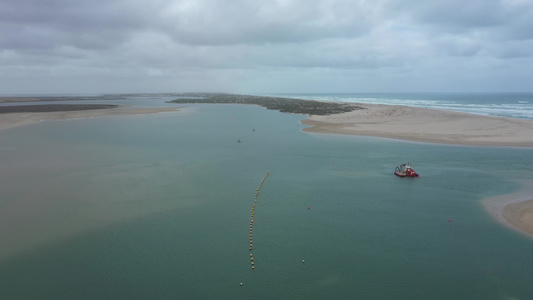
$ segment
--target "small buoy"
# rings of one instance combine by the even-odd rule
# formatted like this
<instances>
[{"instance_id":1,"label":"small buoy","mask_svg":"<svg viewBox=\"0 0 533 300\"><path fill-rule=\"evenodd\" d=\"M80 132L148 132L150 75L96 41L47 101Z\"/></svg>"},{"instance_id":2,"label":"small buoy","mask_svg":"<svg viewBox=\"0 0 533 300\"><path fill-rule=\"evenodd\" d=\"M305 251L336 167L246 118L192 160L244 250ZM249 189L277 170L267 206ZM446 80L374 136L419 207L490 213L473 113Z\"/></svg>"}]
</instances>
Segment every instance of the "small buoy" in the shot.
<instances>
[{"instance_id":1,"label":"small buoy","mask_svg":"<svg viewBox=\"0 0 533 300\"><path fill-rule=\"evenodd\" d=\"M243 286L243 283L241 281L240 286Z\"/></svg>"},{"instance_id":2,"label":"small buoy","mask_svg":"<svg viewBox=\"0 0 533 300\"><path fill-rule=\"evenodd\" d=\"M251 259L252 262L254 260L252 256Z\"/></svg>"},{"instance_id":3,"label":"small buoy","mask_svg":"<svg viewBox=\"0 0 533 300\"><path fill-rule=\"evenodd\" d=\"M255 269L254 265L253 267L252 265L252 269Z\"/></svg>"},{"instance_id":4,"label":"small buoy","mask_svg":"<svg viewBox=\"0 0 533 300\"><path fill-rule=\"evenodd\" d=\"M254 254L250 253L250 257L254 256L252 255Z\"/></svg>"},{"instance_id":5,"label":"small buoy","mask_svg":"<svg viewBox=\"0 0 533 300\"><path fill-rule=\"evenodd\" d=\"M448 222L451 222L451 219L449 219Z\"/></svg>"},{"instance_id":6,"label":"small buoy","mask_svg":"<svg viewBox=\"0 0 533 300\"><path fill-rule=\"evenodd\" d=\"M252 260L251 265L254 265L254 262Z\"/></svg>"},{"instance_id":7,"label":"small buoy","mask_svg":"<svg viewBox=\"0 0 533 300\"><path fill-rule=\"evenodd\" d=\"M310 210L310 207L308 207L308 210Z\"/></svg>"},{"instance_id":8,"label":"small buoy","mask_svg":"<svg viewBox=\"0 0 533 300\"><path fill-rule=\"evenodd\" d=\"M302 260L302 263L305 263L305 260Z\"/></svg>"},{"instance_id":9,"label":"small buoy","mask_svg":"<svg viewBox=\"0 0 533 300\"><path fill-rule=\"evenodd\" d=\"M251 252L252 248L252 247L250 247L249 249Z\"/></svg>"}]
</instances>

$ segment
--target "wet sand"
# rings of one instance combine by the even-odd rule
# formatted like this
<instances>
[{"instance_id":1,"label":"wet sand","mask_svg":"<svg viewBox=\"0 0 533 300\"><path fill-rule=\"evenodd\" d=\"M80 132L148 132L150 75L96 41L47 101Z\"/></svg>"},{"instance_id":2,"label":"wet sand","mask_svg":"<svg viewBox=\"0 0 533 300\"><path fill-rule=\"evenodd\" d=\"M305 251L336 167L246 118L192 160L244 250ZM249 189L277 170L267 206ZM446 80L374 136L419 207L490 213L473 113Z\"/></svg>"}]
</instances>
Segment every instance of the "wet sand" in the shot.
<instances>
[{"instance_id":1,"label":"wet sand","mask_svg":"<svg viewBox=\"0 0 533 300\"><path fill-rule=\"evenodd\" d=\"M514 229L533 237L533 190L532 179L519 181L521 189L515 193L488 198L482 201L486 210L496 218L500 222Z\"/></svg>"}]
</instances>

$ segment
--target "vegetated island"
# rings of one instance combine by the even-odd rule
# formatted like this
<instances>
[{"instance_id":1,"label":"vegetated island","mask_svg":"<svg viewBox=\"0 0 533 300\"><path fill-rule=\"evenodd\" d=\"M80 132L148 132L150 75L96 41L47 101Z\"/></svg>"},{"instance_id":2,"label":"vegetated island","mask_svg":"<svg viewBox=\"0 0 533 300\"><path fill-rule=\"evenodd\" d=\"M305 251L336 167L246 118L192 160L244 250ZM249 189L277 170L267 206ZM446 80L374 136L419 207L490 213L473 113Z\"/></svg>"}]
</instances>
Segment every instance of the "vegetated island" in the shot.
<instances>
[{"instance_id":1,"label":"vegetated island","mask_svg":"<svg viewBox=\"0 0 533 300\"><path fill-rule=\"evenodd\" d=\"M249 104L262 106L270 110L275 110L286 113L309 115L327 115L343 113L361 109L366 109L361 106L351 103L308 100L289 98L245 95L227 94L200 94L191 93L184 94L183 98L179 98L175 100L169 101L166 103L190 103L213 104Z\"/></svg>"}]
</instances>

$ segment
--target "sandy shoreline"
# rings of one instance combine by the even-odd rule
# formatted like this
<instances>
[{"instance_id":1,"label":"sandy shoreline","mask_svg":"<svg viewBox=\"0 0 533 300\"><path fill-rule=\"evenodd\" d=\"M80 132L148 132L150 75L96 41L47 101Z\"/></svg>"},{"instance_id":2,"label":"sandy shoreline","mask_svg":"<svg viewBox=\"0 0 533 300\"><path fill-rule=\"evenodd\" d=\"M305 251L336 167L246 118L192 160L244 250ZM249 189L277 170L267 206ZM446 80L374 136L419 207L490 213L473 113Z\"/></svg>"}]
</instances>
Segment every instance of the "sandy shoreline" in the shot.
<instances>
[{"instance_id":1,"label":"sandy shoreline","mask_svg":"<svg viewBox=\"0 0 533 300\"><path fill-rule=\"evenodd\" d=\"M356 110L351 112L324 116L312 116L308 119L302 121L302 124L312 126L303 130L307 132L344 134L380 137L411 141L437 143L465 145L525 147L533 147L533 121L498 117L484 116L457 112L429 109L400 106L394 106L374 104L357 104L366 109Z\"/></svg>"},{"instance_id":2,"label":"sandy shoreline","mask_svg":"<svg viewBox=\"0 0 533 300\"><path fill-rule=\"evenodd\" d=\"M178 107L172 108L171 107L165 108L134 108L121 107L117 108L71 111L45 112L15 113L8 113L0 115L0 130L21 126L33 124L43 121L50 120L60 120L97 117L106 116L133 115L158 113L163 112L170 112L177 111Z\"/></svg>"},{"instance_id":3,"label":"sandy shoreline","mask_svg":"<svg viewBox=\"0 0 533 300\"><path fill-rule=\"evenodd\" d=\"M533 237L533 190L532 179L519 181L521 186L520 190L514 193L488 198L483 200L483 207L501 223L521 232Z\"/></svg>"}]
</instances>

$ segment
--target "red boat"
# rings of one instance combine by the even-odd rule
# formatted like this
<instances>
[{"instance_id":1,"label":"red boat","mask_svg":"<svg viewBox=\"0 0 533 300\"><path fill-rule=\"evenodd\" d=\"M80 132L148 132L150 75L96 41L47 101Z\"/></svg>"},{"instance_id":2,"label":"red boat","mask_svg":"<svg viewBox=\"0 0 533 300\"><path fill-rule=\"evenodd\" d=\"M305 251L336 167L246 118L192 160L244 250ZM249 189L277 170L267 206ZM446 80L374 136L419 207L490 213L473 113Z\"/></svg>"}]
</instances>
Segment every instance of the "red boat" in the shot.
<instances>
[{"instance_id":1,"label":"red boat","mask_svg":"<svg viewBox=\"0 0 533 300\"><path fill-rule=\"evenodd\" d=\"M410 164L402 164L399 166L397 166L395 171L394 174L400 177L420 177L414 170Z\"/></svg>"}]
</instances>

